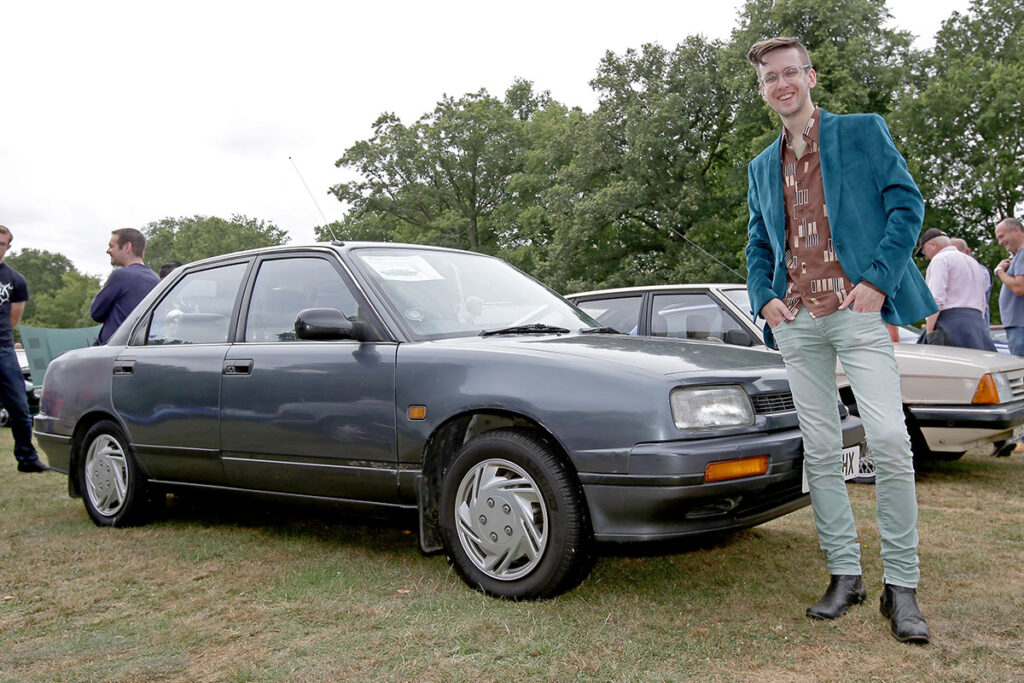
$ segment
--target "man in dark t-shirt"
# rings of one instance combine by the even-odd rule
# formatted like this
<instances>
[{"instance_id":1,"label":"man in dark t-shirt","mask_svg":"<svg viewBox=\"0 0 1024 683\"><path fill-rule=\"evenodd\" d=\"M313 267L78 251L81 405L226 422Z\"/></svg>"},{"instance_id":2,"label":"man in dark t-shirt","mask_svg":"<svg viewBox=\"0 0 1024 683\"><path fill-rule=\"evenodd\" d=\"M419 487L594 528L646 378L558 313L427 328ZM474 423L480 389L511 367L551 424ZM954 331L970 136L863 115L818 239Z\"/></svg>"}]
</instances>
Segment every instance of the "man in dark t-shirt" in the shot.
<instances>
[{"instance_id":1,"label":"man in dark t-shirt","mask_svg":"<svg viewBox=\"0 0 1024 683\"><path fill-rule=\"evenodd\" d=\"M17 326L23 314L25 303L29 299L27 283L23 276L3 261L3 257L10 248L13 236L7 227L0 225L0 401L8 413L15 445L14 453L18 463L18 471L31 473L47 471L47 466L41 462L32 443L32 424L27 401L24 376L14 347L13 328Z\"/></svg>"},{"instance_id":2,"label":"man in dark t-shirt","mask_svg":"<svg viewBox=\"0 0 1024 683\"><path fill-rule=\"evenodd\" d=\"M112 272L104 286L92 301L90 312L91 318L103 324L96 345L105 344L138 303L153 289L160 280L159 276L143 262L145 246L145 237L140 231L130 228L114 230L107 251L111 258L111 265L121 267Z\"/></svg>"}]
</instances>

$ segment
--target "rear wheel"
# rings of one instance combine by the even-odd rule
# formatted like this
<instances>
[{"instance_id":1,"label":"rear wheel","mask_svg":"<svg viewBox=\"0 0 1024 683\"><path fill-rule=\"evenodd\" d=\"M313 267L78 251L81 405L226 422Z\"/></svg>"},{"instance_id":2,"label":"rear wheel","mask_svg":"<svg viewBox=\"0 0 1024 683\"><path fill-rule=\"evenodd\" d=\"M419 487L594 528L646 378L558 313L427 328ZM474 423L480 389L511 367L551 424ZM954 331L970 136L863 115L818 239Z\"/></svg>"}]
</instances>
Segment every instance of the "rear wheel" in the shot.
<instances>
[{"instance_id":1,"label":"rear wheel","mask_svg":"<svg viewBox=\"0 0 1024 683\"><path fill-rule=\"evenodd\" d=\"M146 505L145 484L136 464L130 444L120 427L111 421L101 421L91 427L82 441L78 461L79 490L83 492L83 498L88 514L97 525L117 527L134 525L142 521Z\"/></svg>"},{"instance_id":2,"label":"rear wheel","mask_svg":"<svg viewBox=\"0 0 1024 683\"><path fill-rule=\"evenodd\" d=\"M449 466L442 485L440 519L445 546L450 561L460 575L470 586L496 597L519 600L550 598L572 588L586 576L592 564L590 523L580 486L563 461L543 442L520 430L507 429L488 432L466 443Z\"/></svg>"}]
</instances>

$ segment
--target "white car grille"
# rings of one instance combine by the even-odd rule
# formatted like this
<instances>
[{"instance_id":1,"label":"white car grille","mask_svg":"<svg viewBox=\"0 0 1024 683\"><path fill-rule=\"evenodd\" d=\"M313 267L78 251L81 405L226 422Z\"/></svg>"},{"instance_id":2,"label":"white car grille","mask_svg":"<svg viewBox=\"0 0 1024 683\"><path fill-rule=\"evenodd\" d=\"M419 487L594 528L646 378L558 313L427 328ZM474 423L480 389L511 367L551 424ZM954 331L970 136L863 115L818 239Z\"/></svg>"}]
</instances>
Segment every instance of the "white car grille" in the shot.
<instances>
[{"instance_id":1,"label":"white car grille","mask_svg":"<svg viewBox=\"0 0 1024 683\"><path fill-rule=\"evenodd\" d=\"M1012 392L1013 400L1017 400L1024 399L1024 371L1017 371L1009 374L1009 380Z\"/></svg>"}]
</instances>

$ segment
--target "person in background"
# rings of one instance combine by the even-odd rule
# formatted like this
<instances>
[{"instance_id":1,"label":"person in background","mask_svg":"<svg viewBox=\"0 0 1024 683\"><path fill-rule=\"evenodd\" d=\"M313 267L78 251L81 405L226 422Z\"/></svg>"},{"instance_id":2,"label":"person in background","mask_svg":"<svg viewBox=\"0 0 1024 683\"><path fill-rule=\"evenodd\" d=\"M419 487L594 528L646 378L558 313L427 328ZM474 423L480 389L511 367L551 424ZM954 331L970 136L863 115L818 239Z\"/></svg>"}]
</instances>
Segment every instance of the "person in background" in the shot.
<instances>
[{"instance_id":1,"label":"person in background","mask_svg":"<svg viewBox=\"0 0 1024 683\"><path fill-rule=\"evenodd\" d=\"M760 97L781 117L782 133L748 165L748 284L753 314L765 318L765 343L782 351L803 439L804 464L820 546L825 552L831 581L821 599L805 611L813 619L836 619L867 598L860 560L860 544L842 470L842 439L835 378L836 358L840 359L850 381L876 468L877 517L884 571L880 610L899 641L926 644L931 634L915 600L919 571L915 474L899 389L900 379L886 322L898 325L915 322L938 310L912 257L925 212L922 196L895 146L884 120L876 115L833 115L815 106L810 99L817 77L806 48L795 38L780 37L754 44L746 56L757 72Z\"/></svg>"},{"instance_id":2,"label":"person in background","mask_svg":"<svg viewBox=\"0 0 1024 683\"><path fill-rule=\"evenodd\" d=\"M963 253L969 256L972 256L973 252L966 241L961 238L950 238L951 244Z\"/></svg>"},{"instance_id":3,"label":"person in background","mask_svg":"<svg viewBox=\"0 0 1024 683\"><path fill-rule=\"evenodd\" d=\"M3 257L10 248L14 236L7 227L0 225L0 402L8 414L15 446L14 451L18 472L34 473L47 471L48 467L39 459L38 454L32 443L32 422L25 391L25 380L14 346L13 330L19 323L29 296L27 282L23 276L3 261Z\"/></svg>"},{"instance_id":4,"label":"person in background","mask_svg":"<svg viewBox=\"0 0 1024 683\"><path fill-rule=\"evenodd\" d=\"M161 280L171 273L175 268L179 267L183 264L178 261L170 261L161 265L159 272L159 277Z\"/></svg>"},{"instance_id":5,"label":"person in background","mask_svg":"<svg viewBox=\"0 0 1024 683\"><path fill-rule=\"evenodd\" d=\"M126 228L113 231L107 250L112 265L118 268L111 273L104 286L91 302L90 317L103 325L95 345L104 345L138 303L153 289L160 280L159 276L143 262L146 237L137 229Z\"/></svg>"},{"instance_id":6,"label":"person in background","mask_svg":"<svg viewBox=\"0 0 1024 683\"><path fill-rule=\"evenodd\" d=\"M925 336L927 343L985 350L995 352L995 347L990 334L985 316L988 302L987 295L990 284L987 269L970 256L957 249L947 235L937 228L929 228L922 234L917 255L926 258L929 262L926 273L926 281L940 311L926 318Z\"/></svg>"},{"instance_id":7,"label":"person in background","mask_svg":"<svg viewBox=\"0 0 1024 683\"><path fill-rule=\"evenodd\" d=\"M1009 349L1012 354L1024 357L1024 258L1019 258L1020 251L1024 244L1024 232L1020 219L1010 217L1002 220L995 228L996 241L1012 255L1004 259L994 268L993 274L1003 285L998 299L1002 323L1006 332Z\"/></svg>"},{"instance_id":8,"label":"person in background","mask_svg":"<svg viewBox=\"0 0 1024 683\"><path fill-rule=\"evenodd\" d=\"M990 307L989 303L993 284L993 275L986 269L986 275L988 283L985 295L985 301L986 303L984 313L985 324L990 326ZM961 238L951 238L951 243L959 250L965 254L973 258L973 251L966 241Z\"/></svg>"}]
</instances>

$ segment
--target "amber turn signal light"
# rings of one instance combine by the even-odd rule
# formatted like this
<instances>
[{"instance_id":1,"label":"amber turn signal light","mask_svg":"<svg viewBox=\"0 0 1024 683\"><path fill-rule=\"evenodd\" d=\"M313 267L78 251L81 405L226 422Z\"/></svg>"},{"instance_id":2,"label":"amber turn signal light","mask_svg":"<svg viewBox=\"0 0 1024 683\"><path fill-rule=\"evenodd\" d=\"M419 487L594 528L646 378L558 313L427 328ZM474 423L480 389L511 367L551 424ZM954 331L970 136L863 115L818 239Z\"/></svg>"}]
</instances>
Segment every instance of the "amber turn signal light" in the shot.
<instances>
[{"instance_id":1,"label":"amber turn signal light","mask_svg":"<svg viewBox=\"0 0 1024 683\"><path fill-rule=\"evenodd\" d=\"M705 482L712 482L765 474L768 470L769 459L767 455L709 463L705 470Z\"/></svg>"},{"instance_id":2,"label":"amber turn signal light","mask_svg":"<svg viewBox=\"0 0 1024 683\"><path fill-rule=\"evenodd\" d=\"M411 420L423 420L426 416L426 406L420 405L410 405L408 408L408 418Z\"/></svg>"},{"instance_id":3,"label":"amber turn signal light","mask_svg":"<svg viewBox=\"0 0 1024 683\"><path fill-rule=\"evenodd\" d=\"M973 404L998 404L1000 401L997 387L991 374L985 374L980 380L975 394L972 400Z\"/></svg>"}]
</instances>

